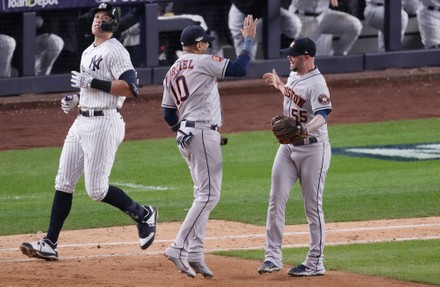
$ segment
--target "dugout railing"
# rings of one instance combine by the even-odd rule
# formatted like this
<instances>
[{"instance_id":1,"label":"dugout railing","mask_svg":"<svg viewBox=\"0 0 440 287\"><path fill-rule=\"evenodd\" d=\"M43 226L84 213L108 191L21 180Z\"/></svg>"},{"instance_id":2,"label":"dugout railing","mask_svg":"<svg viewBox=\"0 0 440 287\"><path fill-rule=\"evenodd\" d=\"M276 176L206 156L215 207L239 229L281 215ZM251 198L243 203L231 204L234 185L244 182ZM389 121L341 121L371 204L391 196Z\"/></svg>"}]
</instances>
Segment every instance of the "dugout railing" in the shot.
<instances>
[{"instance_id":1,"label":"dugout railing","mask_svg":"<svg viewBox=\"0 0 440 287\"><path fill-rule=\"evenodd\" d=\"M180 31L190 23L184 19L159 20L157 16L158 5L166 1L130 0L97 0L93 1L87 0L64 1L56 0L27 1L5 0L0 8L0 18L3 13L22 13L21 23L17 23L21 28L21 47L17 47L20 66L18 67L19 77L0 78L0 96L18 95L32 93L70 92L74 90L70 85L70 73L41 76L34 76L36 12L43 10L57 9L66 10L81 7L93 7L102 2L110 2L114 5L119 6L138 4L143 5L142 14L141 55L142 67L137 69L141 85L160 84L169 66L160 65L157 55L159 54L159 33L166 31ZM400 41L400 24L400 15L401 1L386 0L385 5L386 10L385 21L385 40L386 52L369 52L339 56L317 57L316 61L322 73L340 73L359 72L367 70L378 70L390 68L407 68L433 66L440 66L440 49L431 49L403 50ZM267 4L263 24L262 58L252 61L248 78L260 78L262 74L275 68L282 75L287 75L290 71L285 59L280 57L280 25L279 14L280 0L269 0ZM190 4L191 0L180 0L186 2ZM31 3L36 4L30 7L26 6Z\"/></svg>"}]
</instances>

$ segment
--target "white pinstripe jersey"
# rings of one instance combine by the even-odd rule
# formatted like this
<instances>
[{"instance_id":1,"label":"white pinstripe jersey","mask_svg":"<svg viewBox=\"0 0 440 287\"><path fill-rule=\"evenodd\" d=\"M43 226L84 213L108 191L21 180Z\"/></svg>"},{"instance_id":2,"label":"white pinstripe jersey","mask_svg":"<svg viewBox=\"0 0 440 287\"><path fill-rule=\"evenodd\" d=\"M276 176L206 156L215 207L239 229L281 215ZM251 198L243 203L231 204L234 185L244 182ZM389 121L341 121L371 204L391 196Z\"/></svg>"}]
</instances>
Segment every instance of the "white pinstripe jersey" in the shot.
<instances>
[{"instance_id":1,"label":"white pinstripe jersey","mask_svg":"<svg viewBox=\"0 0 440 287\"><path fill-rule=\"evenodd\" d=\"M162 107L178 109L180 121L184 120L198 121L221 126L222 122L222 111L220 97L217 84L217 78L224 78L227 65L230 60L221 58L217 56L205 54L186 53L177 60L169 70L163 82L164 90L162 103Z\"/></svg>"},{"instance_id":2,"label":"white pinstripe jersey","mask_svg":"<svg viewBox=\"0 0 440 287\"><path fill-rule=\"evenodd\" d=\"M330 93L325 80L318 68L316 68L310 72L300 76L297 72L291 72L287 82L286 87L290 88L290 92L284 98L283 112L285 116L293 117L304 123L308 123L315 117L314 113L321 110L331 110L332 108L330 97ZM327 139L328 137L327 124L323 124L318 130L310 133L310 135L322 140Z\"/></svg>"},{"instance_id":3,"label":"white pinstripe jersey","mask_svg":"<svg viewBox=\"0 0 440 287\"><path fill-rule=\"evenodd\" d=\"M302 10L308 12L317 13L321 13L329 9L329 4L330 4L329 0L293 0L292 3L296 9Z\"/></svg>"},{"instance_id":4,"label":"white pinstripe jersey","mask_svg":"<svg viewBox=\"0 0 440 287\"><path fill-rule=\"evenodd\" d=\"M435 7L440 8L440 0L419 0L426 6L431 6Z\"/></svg>"},{"instance_id":5,"label":"white pinstripe jersey","mask_svg":"<svg viewBox=\"0 0 440 287\"><path fill-rule=\"evenodd\" d=\"M134 70L128 51L125 48L117 39L112 38L95 47L94 44L90 45L83 53L81 59L81 72L87 73L94 78L101 80L110 81L119 79L120 75L129 70ZM113 95L97 89L89 88L87 89L81 88L79 107L85 109L91 109L100 110L121 108L125 100L125 97Z\"/></svg>"}]
</instances>

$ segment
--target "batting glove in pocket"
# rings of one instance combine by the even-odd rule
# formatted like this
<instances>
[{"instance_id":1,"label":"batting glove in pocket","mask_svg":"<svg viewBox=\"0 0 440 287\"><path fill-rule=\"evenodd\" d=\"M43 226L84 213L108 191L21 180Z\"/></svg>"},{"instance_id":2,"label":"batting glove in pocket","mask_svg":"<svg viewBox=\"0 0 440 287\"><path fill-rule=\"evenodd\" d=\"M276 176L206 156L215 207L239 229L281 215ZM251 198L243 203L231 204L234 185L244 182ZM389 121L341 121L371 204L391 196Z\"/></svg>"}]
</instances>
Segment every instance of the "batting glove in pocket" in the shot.
<instances>
[{"instance_id":1,"label":"batting glove in pocket","mask_svg":"<svg viewBox=\"0 0 440 287\"><path fill-rule=\"evenodd\" d=\"M93 77L85 73L80 73L76 71L71 71L71 85L72 87L81 88L90 88Z\"/></svg>"},{"instance_id":2,"label":"batting glove in pocket","mask_svg":"<svg viewBox=\"0 0 440 287\"><path fill-rule=\"evenodd\" d=\"M67 114L68 114L70 110L71 110L77 106L79 102L79 98L78 94L67 94L61 101L61 107L64 113Z\"/></svg>"},{"instance_id":3,"label":"batting glove in pocket","mask_svg":"<svg viewBox=\"0 0 440 287\"><path fill-rule=\"evenodd\" d=\"M186 148L189 144L192 138L193 138L193 135L190 131L188 134L181 130L178 130L178 133L182 134L177 138L176 143L182 148Z\"/></svg>"}]
</instances>

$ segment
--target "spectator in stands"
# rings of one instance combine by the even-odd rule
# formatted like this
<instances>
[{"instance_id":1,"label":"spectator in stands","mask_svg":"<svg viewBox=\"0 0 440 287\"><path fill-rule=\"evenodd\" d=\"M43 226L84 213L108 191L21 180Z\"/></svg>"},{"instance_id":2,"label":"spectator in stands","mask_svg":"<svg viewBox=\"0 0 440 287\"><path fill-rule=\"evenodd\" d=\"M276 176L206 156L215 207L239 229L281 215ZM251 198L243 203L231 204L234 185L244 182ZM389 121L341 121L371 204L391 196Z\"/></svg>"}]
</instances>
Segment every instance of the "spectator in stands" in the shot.
<instances>
[{"instance_id":1,"label":"spectator in stands","mask_svg":"<svg viewBox=\"0 0 440 287\"><path fill-rule=\"evenodd\" d=\"M426 49L435 48L440 48L440 0L421 0L422 4L420 8L417 12L418 24L422 42Z\"/></svg>"},{"instance_id":2,"label":"spectator in stands","mask_svg":"<svg viewBox=\"0 0 440 287\"><path fill-rule=\"evenodd\" d=\"M239 55L243 42L243 38L240 30L243 28L243 21L247 15L253 15L254 18L260 19L258 24L257 31L252 52L252 60L254 60L257 54L258 45L262 38L262 27L264 12L267 5L267 0L232 0L232 4L230 7L228 17L228 26L231 33L236 54ZM286 9L280 7L280 21L281 19L280 32L292 40L297 39L302 29L302 24L297 15L291 13Z\"/></svg>"},{"instance_id":3,"label":"spectator in stands","mask_svg":"<svg viewBox=\"0 0 440 287\"><path fill-rule=\"evenodd\" d=\"M385 51L384 32L385 4L385 0L366 0L366 6L364 11L364 15L365 19L367 25L378 30L378 51ZM404 0L402 0L401 19L401 43L403 40L405 32L408 22L408 14L403 8L403 4Z\"/></svg>"},{"instance_id":4,"label":"spectator in stands","mask_svg":"<svg viewBox=\"0 0 440 287\"><path fill-rule=\"evenodd\" d=\"M316 43L317 50L316 55L347 55L360 34L362 29L362 24L358 18L345 12L330 9L330 6L335 7L339 5L338 0L293 0L289 10L292 13L298 15L301 20L303 25L300 37L308 37ZM336 42L333 42L333 36L336 36L340 39Z\"/></svg>"}]
</instances>

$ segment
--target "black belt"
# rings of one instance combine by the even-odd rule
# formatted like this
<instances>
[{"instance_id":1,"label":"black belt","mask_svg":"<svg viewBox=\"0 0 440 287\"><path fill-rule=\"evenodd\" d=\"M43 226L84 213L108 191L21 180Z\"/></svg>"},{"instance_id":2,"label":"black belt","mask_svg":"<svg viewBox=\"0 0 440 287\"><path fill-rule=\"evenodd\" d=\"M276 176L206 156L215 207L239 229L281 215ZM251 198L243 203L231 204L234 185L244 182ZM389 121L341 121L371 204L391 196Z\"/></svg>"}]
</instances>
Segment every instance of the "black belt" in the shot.
<instances>
[{"instance_id":1,"label":"black belt","mask_svg":"<svg viewBox=\"0 0 440 287\"><path fill-rule=\"evenodd\" d=\"M303 11L297 10L296 9L295 14L301 14L307 16L317 17L322 13L315 13Z\"/></svg>"},{"instance_id":2,"label":"black belt","mask_svg":"<svg viewBox=\"0 0 440 287\"><path fill-rule=\"evenodd\" d=\"M91 115L90 113L91 112L87 110L83 110L79 109L79 114L85 117L89 117L94 116L94 117L99 116L104 116L104 111L100 111L94 110Z\"/></svg>"},{"instance_id":3,"label":"black belt","mask_svg":"<svg viewBox=\"0 0 440 287\"><path fill-rule=\"evenodd\" d=\"M306 138L300 141L298 141L292 144L294 146L301 146L306 145L313 144L318 142L316 138L314 137L308 137L310 138Z\"/></svg>"},{"instance_id":4,"label":"black belt","mask_svg":"<svg viewBox=\"0 0 440 287\"><path fill-rule=\"evenodd\" d=\"M192 121L185 121L185 127L190 127L195 128L196 126L196 122ZM205 126L210 128L209 129L213 130L218 131L218 126L216 125L207 125Z\"/></svg>"},{"instance_id":5,"label":"black belt","mask_svg":"<svg viewBox=\"0 0 440 287\"><path fill-rule=\"evenodd\" d=\"M79 114L84 117L100 117L104 116L104 111L97 111L93 110L91 113L91 111L78 109L78 114ZM116 112L119 112L119 109L116 109Z\"/></svg>"},{"instance_id":6,"label":"black belt","mask_svg":"<svg viewBox=\"0 0 440 287\"><path fill-rule=\"evenodd\" d=\"M432 6L428 6L427 9L431 11L440 11L440 8L439 8Z\"/></svg>"},{"instance_id":7,"label":"black belt","mask_svg":"<svg viewBox=\"0 0 440 287\"><path fill-rule=\"evenodd\" d=\"M382 3L370 2L366 2L372 4L376 6L384 6L384 4Z\"/></svg>"}]
</instances>

